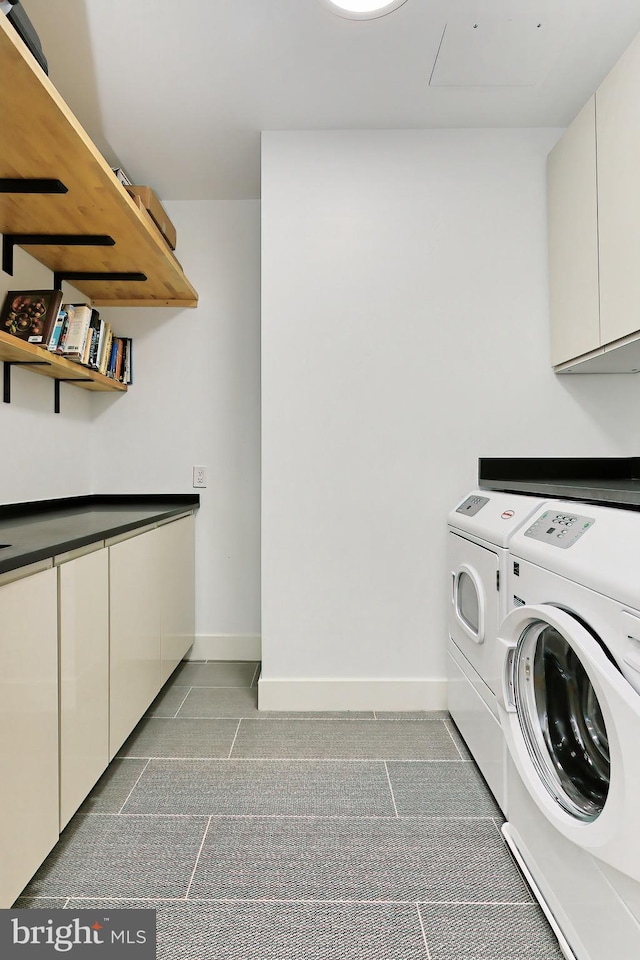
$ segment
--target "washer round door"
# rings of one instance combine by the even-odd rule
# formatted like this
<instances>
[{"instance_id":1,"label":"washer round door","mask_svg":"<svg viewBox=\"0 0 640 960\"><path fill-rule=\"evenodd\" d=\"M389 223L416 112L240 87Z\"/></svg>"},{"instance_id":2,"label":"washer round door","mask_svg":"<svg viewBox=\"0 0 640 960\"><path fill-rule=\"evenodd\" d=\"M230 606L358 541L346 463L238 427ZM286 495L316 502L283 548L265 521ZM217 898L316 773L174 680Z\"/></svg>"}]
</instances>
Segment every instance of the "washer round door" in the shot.
<instances>
[{"instance_id":1,"label":"washer round door","mask_svg":"<svg viewBox=\"0 0 640 960\"><path fill-rule=\"evenodd\" d=\"M640 879L640 819L635 811L640 783L640 765L638 743L640 736L640 697L617 668L601 640L570 613L547 604L521 607L508 615L501 627L499 640L504 652L504 708L500 712L508 748L526 786L543 813L566 836L600 858Z\"/></svg>"},{"instance_id":2,"label":"washer round door","mask_svg":"<svg viewBox=\"0 0 640 960\"><path fill-rule=\"evenodd\" d=\"M610 785L610 758L607 728L598 696L579 655L564 634L554 625L545 620L530 622L521 634L514 651L512 664L513 694L524 741L541 781L552 798L570 815L581 821L591 822L601 814L606 802Z\"/></svg>"}]
</instances>

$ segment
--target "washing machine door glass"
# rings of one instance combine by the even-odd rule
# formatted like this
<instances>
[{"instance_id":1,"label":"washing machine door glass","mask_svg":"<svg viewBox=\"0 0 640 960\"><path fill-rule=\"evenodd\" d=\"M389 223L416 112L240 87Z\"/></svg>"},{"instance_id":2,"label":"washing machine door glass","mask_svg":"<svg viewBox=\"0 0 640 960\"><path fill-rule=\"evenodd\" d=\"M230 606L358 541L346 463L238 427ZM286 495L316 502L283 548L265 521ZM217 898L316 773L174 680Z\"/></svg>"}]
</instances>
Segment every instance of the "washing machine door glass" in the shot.
<instances>
[{"instance_id":1,"label":"washing machine door glass","mask_svg":"<svg viewBox=\"0 0 640 960\"><path fill-rule=\"evenodd\" d=\"M512 679L516 709L527 748L539 776L546 789L561 807L578 820L590 822L596 819L602 811L608 794L610 778L610 763L608 737L599 701L574 644L553 625L540 620L530 623L521 635L514 652Z\"/></svg>"}]
</instances>

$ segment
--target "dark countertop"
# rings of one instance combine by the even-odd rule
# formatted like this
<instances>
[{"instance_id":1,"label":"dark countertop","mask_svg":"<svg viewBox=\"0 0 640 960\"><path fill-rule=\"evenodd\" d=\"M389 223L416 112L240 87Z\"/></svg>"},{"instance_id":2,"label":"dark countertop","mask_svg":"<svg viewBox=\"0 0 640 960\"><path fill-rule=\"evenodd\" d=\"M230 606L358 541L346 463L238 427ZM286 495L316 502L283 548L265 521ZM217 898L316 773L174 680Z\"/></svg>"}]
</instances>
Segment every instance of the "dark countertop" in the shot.
<instances>
[{"instance_id":1,"label":"dark countertop","mask_svg":"<svg viewBox=\"0 0 640 960\"><path fill-rule=\"evenodd\" d=\"M620 507L625 509L640 510L640 458L525 458L503 459L483 458L479 460L478 475L479 487L484 489L535 495L556 499L565 499Z\"/></svg>"},{"instance_id":2,"label":"dark countertop","mask_svg":"<svg viewBox=\"0 0 640 960\"><path fill-rule=\"evenodd\" d=\"M152 524L160 522L198 508L199 495L141 495L121 496L96 495L0 506L0 574L43 560Z\"/></svg>"}]
</instances>

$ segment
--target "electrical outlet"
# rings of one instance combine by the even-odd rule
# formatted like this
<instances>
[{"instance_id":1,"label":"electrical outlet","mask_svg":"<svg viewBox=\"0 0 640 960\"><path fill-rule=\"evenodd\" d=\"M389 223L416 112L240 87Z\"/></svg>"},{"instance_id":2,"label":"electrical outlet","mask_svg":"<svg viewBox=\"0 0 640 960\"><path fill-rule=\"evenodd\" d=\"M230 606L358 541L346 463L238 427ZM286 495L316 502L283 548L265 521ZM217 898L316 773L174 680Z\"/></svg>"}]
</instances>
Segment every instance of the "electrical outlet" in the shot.
<instances>
[{"instance_id":1,"label":"electrical outlet","mask_svg":"<svg viewBox=\"0 0 640 960\"><path fill-rule=\"evenodd\" d=\"M206 488L207 484L207 470L205 466L193 466L193 488Z\"/></svg>"}]
</instances>

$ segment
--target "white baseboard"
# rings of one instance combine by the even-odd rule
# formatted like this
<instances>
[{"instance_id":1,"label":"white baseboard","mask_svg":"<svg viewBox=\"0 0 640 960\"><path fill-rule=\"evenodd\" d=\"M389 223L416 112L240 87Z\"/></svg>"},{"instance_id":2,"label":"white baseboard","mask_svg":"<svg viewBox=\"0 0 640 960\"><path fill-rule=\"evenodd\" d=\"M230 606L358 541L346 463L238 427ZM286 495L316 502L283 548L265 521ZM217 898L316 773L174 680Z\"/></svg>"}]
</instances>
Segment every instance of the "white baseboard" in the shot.
<instances>
[{"instance_id":1,"label":"white baseboard","mask_svg":"<svg viewBox=\"0 0 640 960\"><path fill-rule=\"evenodd\" d=\"M198 635L186 656L188 660L254 661L259 661L261 657L261 637L257 635Z\"/></svg>"},{"instance_id":2,"label":"white baseboard","mask_svg":"<svg viewBox=\"0 0 640 960\"><path fill-rule=\"evenodd\" d=\"M258 684L258 706L260 710L315 711L396 711L441 710L446 709L447 699L447 679L260 679Z\"/></svg>"}]
</instances>

